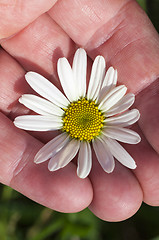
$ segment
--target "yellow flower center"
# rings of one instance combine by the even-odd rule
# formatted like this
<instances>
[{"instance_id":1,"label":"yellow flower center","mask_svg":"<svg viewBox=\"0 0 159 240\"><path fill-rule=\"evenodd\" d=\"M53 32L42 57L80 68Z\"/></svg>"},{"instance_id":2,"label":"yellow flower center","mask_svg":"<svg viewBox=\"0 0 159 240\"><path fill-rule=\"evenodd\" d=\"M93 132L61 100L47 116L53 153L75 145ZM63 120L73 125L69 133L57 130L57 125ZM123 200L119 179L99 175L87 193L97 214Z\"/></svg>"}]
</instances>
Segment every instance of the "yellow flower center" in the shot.
<instances>
[{"instance_id":1,"label":"yellow flower center","mask_svg":"<svg viewBox=\"0 0 159 240\"><path fill-rule=\"evenodd\" d=\"M103 127L104 117L100 110L98 108L94 101L89 101L85 98L83 98L79 100L70 104L67 109L64 109L65 113L63 117L63 128L62 130L67 132L68 133L69 133L72 138L77 138L77 139L90 141L94 138L100 135L101 131Z\"/></svg>"}]
</instances>

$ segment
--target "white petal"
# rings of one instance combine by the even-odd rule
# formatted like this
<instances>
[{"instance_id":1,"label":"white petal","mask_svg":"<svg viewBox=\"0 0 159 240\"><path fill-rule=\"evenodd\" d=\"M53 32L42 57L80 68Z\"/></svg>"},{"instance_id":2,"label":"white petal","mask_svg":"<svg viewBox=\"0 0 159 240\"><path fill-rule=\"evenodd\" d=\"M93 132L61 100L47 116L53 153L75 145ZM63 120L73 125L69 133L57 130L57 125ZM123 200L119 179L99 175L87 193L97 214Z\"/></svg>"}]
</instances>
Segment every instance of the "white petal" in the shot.
<instances>
[{"instance_id":1,"label":"white petal","mask_svg":"<svg viewBox=\"0 0 159 240\"><path fill-rule=\"evenodd\" d=\"M51 158L48 165L48 169L51 171L55 171L66 166L76 155L79 149L80 145L80 141L73 139L70 142L64 146L55 156Z\"/></svg>"},{"instance_id":2,"label":"white petal","mask_svg":"<svg viewBox=\"0 0 159 240\"><path fill-rule=\"evenodd\" d=\"M25 76L26 80L31 87L39 94L43 97L57 105L57 106L62 107L67 107L69 103L69 102L65 96L61 93L59 89L55 87L52 83L45 78L39 74L34 72L27 72Z\"/></svg>"},{"instance_id":3,"label":"white petal","mask_svg":"<svg viewBox=\"0 0 159 240\"><path fill-rule=\"evenodd\" d=\"M76 88L78 92L78 94L76 94L80 97L84 97L86 94L86 79L87 61L87 57L86 53L84 49L81 48L77 50L74 56L73 63L72 67L74 80L76 84Z\"/></svg>"},{"instance_id":4,"label":"white petal","mask_svg":"<svg viewBox=\"0 0 159 240\"><path fill-rule=\"evenodd\" d=\"M109 117L107 116L112 116L120 113L125 111L130 107L132 106L135 100L135 95L133 93L129 93L127 94L116 104L110 109L106 112L106 116Z\"/></svg>"},{"instance_id":5,"label":"white petal","mask_svg":"<svg viewBox=\"0 0 159 240\"><path fill-rule=\"evenodd\" d=\"M87 96L88 99L95 100L97 97L99 93L104 76L105 72L105 59L101 56L97 56L94 61L93 64L91 72L90 80L89 82Z\"/></svg>"},{"instance_id":6,"label":"white petal","mask_svg":"<svg viewBox=\"0 0 159 240\"><path fill-rule=\"evenodd\" d=\"M69 140L69 136L65 133L63 133L59 135L50 141L41 148L36 155L34 159L34 162L38 164L39 163L41 163L47 160L52 157L58 152L67 144Z\"/></svg>"},{"instance_id":7,"label":"white petal","mask_svg":"<svg viewBox=\"0 0 159 240\"><path fill-rule=\"evenodd\" d=\"M96 138L93 142L93 147L95 151L95 153L100 164L105 172L110 173L114 170L115 164L114 158L113 157L107 146L107 145L103 140L99 138L99 139Z\"/></svg>"},{"instance_id":8,"label":"white petal","mask_svg":"<svg viewBox=\"0 0 159 240\"><path fill-rule=\"evenodd\" d=\"M109 68L106 73L102 86L102 88L103 88L107 87L107 91L108 91L115 87L117 82L117 69L116 71L113 67L109 67Z\"/></svg>"},{"instance_id":9,"label":"white petal","mask_svg":"<svg viewBox=\"0 0 159 240\"><path fill-rule=\"evenodd\" d=\"M61 118L60 118L57 116L51 116L27 115L23 115L25 116L20 116L16 118L15 117L14 123L16 127L26 130L37 131L41 131L56 130L61 128L63 123L62 122Z\"/></svg>"},{"instance_id":10,"label":"white petal","mask_svg":"<svg viewBox=\"0 0 159 240\"><path fill-rule=\"evenodd\" d=\"M133 109L124 113L114 117L109 117L104 120L104 121L106 124L106 126L115 126L126 127L131 125L137 121L138 121L138 120L140 116L140 114L138 110L137 109Z\"/></svg>"},{"instance_id":11,"label":"white petal","mask_svg":"<svg viewBox=\"0 0 159 240\"><path fill-rule=\"evenodd\" d=\"M111 90L116 87L117 81L117 71L116 69L115 71L113 67L110 67L107 71L101 88L101 92L100 90L98 101L101 102L102 98L103 99L106 94L107 93Z\"/></svg>"},{"instance_id":12,"label":"white petal","mask_svg":"<svg viewBox=\"0 0 159 240\"><path fill-rule=\"evenodd\" d=\"M71 102L77 100L78 100L79 97L77 89L76 83L73 77L73 72L69 63L67 59L63 57L59 59L57 65L57 69L60 81L65 94L67 97Z\"/></svg>"},{"instance_id":13,"label":"white petal","mask_svg":"<svg viewBox=\"0 0 159 240\"><path fill-rule=\"evenodd\" d=\"M119 101L122 99L125 94L127 90L126 86L122 85L119 86L110 91L105 97L99 105L99 109L101 109L101 110L106 112L107 111L112 107Z\"/></svg>"},{"instance_id":14,"label":"white petal","mask_svg":"<svg viewBox=\"0 0 159 240\"><path fill-rule=\"evenodd\" d=\"M53 115L62 116L64 112L63 110L54 104L50 102L49 101L35 95L29 94L24 94L19 98L19 102L26 106L28 108L39 114L44 115Z\"/></svg>"},{"instance_id":15,"label":"white petal","mask_svg":"<svg viewBox=\"0 0 159 240\"><path fill-rule=\"evenodd\" d=\"M92 154L90 144L87 142L81 142L80 147L80 148L78 156L78 160L77 175L81 178L85 178L89 175L92 165Z\"/></svg>"},{"instance_id":16,"label":"white petal","mask_svg":"<svg viewBox=\"0 0 159 240\"><path fill-rule=\"evenodd\" d=\"M132 144L136 144L140 142L141 140L140 136L134 131L130 129L123 128L115 126L110 126L106 127L103 131L103 132L106 136L117 140L122 142Z\"/></svg>"},{"instance_id":17,"label":"white petal","mask_svg":"<svg viewBox=\"0 0 159 240\"><path fill-rule=\"evenodd\" d=\"M134 160L124 148L115 140L108 138L106 138L104 139L108 146L113 156L121 163L125 166L131 169L135 169L136 168L136 164Z\"/></svg>"}]
</instances>

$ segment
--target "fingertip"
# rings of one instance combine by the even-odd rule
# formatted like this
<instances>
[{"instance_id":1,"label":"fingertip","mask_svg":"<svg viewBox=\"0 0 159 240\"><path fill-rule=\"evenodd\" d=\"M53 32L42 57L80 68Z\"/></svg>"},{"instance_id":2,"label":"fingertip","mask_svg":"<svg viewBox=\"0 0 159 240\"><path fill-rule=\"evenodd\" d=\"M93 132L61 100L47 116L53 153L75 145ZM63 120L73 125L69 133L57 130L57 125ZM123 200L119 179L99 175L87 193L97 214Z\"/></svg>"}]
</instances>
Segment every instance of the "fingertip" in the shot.
<instances>
[{"instance_id":1,"label":"fingertip","mask_svg":"<svg viewBox=\"0 0 159 240\"><path fill-rule=\"evenodd\" d=\"M92 200L93 193L91 184L88 178L84 179L80 179L76 174L76 167L72 162L64 168L54 172L50 172L47 167L47 163L37 165L31 162L26 166L24 167L23 171L19 172L14 178L11 183L11 187L15 189L28 197L33 200L47 207L57 211L62 212L69 213L78 212L89 206Z\"/></svg>"},{"instance_id":2,"label":"fingertip","mask_svg":"<svg viewBox=\"0 0 159 240\"><path fill-rule=\"evenodd\" d=\"M97 169L92 173L91 178L92 184L94 189L96 189L94 192L94 198L90 206L90 210L98 217L103 220L111 222L116 222L125 220L129 218L135 214L141 206L143 198L143 194L138 182L131 171L118 163L116 165L114 172L109 174L105 173L101 168Z\"/></svg>"}]
</instances>

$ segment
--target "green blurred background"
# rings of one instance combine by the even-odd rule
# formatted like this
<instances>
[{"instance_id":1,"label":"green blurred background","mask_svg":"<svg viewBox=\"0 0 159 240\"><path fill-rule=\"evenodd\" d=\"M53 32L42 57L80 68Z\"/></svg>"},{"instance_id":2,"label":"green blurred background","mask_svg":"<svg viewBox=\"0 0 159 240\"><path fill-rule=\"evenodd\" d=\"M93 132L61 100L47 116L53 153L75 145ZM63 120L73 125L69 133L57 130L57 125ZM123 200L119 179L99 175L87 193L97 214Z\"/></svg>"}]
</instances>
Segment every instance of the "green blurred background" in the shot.
<instances>
[{"instance_id":1,"label":"green blurred background","mask_svg":"<svg viewBox=\"0 0 159 240\"><path fill-rule=\"evenodd\" d=\"M159 240L159 207L151 207L145 204L143 204L139 211L131 218L125 221L118 223L111 223L100 220L87 209L79 213L69 214L65 214L56 212L39 205L6 186L0 185L0 240ZM149 16L158 32L159 30L159 0L138 0L139 4L142 6Z\"/></svg>"}]
</instances>

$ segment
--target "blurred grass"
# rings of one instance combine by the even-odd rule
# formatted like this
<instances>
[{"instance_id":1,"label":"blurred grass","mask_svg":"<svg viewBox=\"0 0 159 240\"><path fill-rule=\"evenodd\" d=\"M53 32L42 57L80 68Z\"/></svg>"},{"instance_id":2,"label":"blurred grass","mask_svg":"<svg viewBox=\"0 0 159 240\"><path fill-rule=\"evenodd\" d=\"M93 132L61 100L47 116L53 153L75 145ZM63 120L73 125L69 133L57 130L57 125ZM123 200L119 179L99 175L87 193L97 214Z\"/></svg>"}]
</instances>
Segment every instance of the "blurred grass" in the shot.
<instances>
[{"instance_id":1,"label":"blurred grass","mask_svg":"<svg viewBox=\"0 0 159 240\"><path fill-rule=\"evenodd\" d=\"M28 199L17 192L6 186L0 185L0 240L98 240L159 240L159 207L151 207L145 204L143 204L139 211L131 218L125 221L117 223L109 223L101 220L96 217L87 209L79 213L67 214L59 213L46 208ZM139 3L148 14L157 30L159 30L159 0L138 0Z\"/></svg>"},{"instance_id":2,"label":"blurred grass","mask_svg":"<svg viewBox=\"0 0 159 240\"><path fill-rule=\"evenodd\" d=\"M147 11L147 0L137 0L137 1L144 10Z\"/></svg>"},{"instance_id":3,"label":"blurred grass","mask_svg":"<svg viewBox=\"0 0 159 240\"><path fill-rule=\"evenodd\" d=\"M0 204L0 240L98 240L159 240L159 207L151 207L144 204L135 216L125 221L117 223L111 223L100 220L87 209L79 213L69 214L60 213L39 205L13 190L9 187L1 185L0 190L1 195Z\"/></svg>"},{"instance_id":4,"label":"blurred grass","mask_svg":"<svg viewBox=\"0 0 159 240\"><path fill-rule=\"evenodd\" d=\"M150 18L158 32L159 32L159 0L147 0L147 12Z\"/></svg>"}]
</instances>

